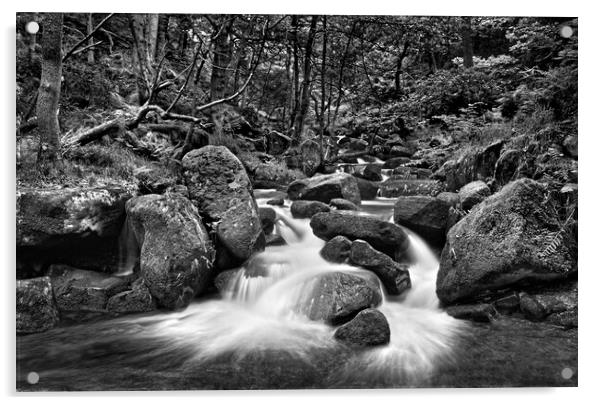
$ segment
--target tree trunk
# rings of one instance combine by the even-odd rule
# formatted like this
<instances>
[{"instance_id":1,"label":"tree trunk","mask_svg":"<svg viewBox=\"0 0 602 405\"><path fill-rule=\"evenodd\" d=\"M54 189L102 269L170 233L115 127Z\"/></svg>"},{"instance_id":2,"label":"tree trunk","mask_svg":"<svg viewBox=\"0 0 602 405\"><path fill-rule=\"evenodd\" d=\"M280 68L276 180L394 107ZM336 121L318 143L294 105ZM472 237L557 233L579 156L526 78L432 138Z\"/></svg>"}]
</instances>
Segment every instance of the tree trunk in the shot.
<instances>
[{"instance_id":1,"label":"tree trunk","mask_svg":"<svg viewBox=\"0 0 602 405\"><path fill-rule=\"evenodd\" d=\"M87 35L91 34L94 28L93 21L93 15L92 13L88 13L87 24ZM87 60L89 64L94 64L94 51L91 47L87 53ZM88 46L92 47L94 44L94 40L91 36L88 42Z\"/></svg>"},{"instance_id":2,"label":"tree trunk","mask_svg":"<svg viewBox=\"0 0 602 405\"><path fill-rule=\"evenodd\" d=\"M290 127L294 127L295 120L298 113L299 107L299 71L298 48L298 17L294 15L291 18L291 22L293 33L292 32L293 42L292 46L293 58L293 74L292 91L291 93L293 96L291 108L291 118Z\"/></svg>"},{"instance_id":3,"label":"tree trunk","mask_svg":"<svg viewBox=\"0 0 602 405\"><path fill-rule=\"evenodd\" d=\"M355 29L356 25L356 21L354 21L351 28L347 41L341 62L339 70L338 80L337 87L337 98L335 102L335 109L332 120L332 125L335 125L343 95L342 86L345 69L350 47L352 43L353 36Z\"/></svg>"},{"instance_id":4,"label":"tree trunk","mask_svg":"<svg viewBox=\"0 0 602 405\"><path fill-rule=\"evenodd\" d=\"M397 60L396 64L395 83L395 88L396 94L400 94L401 90L401 83L402 63L407 53L407 51L409 44L407 40L404 44L404 45L403 49Z\"/></svg>"},{"instance_id":5,"label":"tree trunk","mask_svg":"<svg viewBox=\"0 0 602 405\"><path fill-rule=\"evenodd\" d=\"M151 62L153 62L160 57L160 49L158 49L159 18L159 14L148 14L147 20L147 24L148 30L147 29L148 40L148 47L149 58Z\"/></svg>"},{"instance_id":6,"label":"tree trunk","mask_svg":"<svg viewBox=\"0 0 602 405\"><path fill-rule=\"evenodd\" d=\"M324 118L325 114L326 90L325 84L326 80L326 65L327 43L327 17L325 14L323 17L323 30L322 53L321 76L321 92L320 115L320 164L321 166L324 156L324 142L325 122Z\"/></svg>"},{"instance_id":7,"label":"tree trunk","mask_svg":"<svg viewBox=\"0 0 602 405\"><path fill-rule=\"evenodd\" d=\"M295 118L294 133L293 137L297 142L300 141L301 135L303 131L304 120L306 116L310 101L311 75L311 60L318 16L312 16L307 41L305 47L303 79L301 87L301 99L299 105L299 110Z\"/></svg>"},{"instance_id":8,"label":"tree trunk","mask_svg":"<svg viewBox=\"0 0 602 405\"><path fill-rule=\"evenodd\" d=\"M228 69L231 59L231 48L229 36L233 20L227 15L221 16L221 21L213 40L213 51L212 68L210 84L210 97L212 101L224 98L228 88ZM222 104L211 109L211 115L214 125L214 135L218 140L223 135L224 105Z\"/></svg>"},{"instance_id":9,"label":"tree trunk","mask_svg":"<svg viewBox=\"0 0 602 405\"><path fill-rule=\"evenodd\" d=\"M157 45L157 53L161 52L164 48L168 40L168 33L169 21L170 17L169 14L158 14L158 22Z\"/></svg>"},{"instance_id":10,"label":"tree trunk","mask_svg":"<svg viewBox=\"0 0 602 405\"><path fill-rule=\"evenodd\" d=\"M463 56L463 63L465 68L469 68L473 66L473 43L472 38L471 17L462 17L462 34Z\"/></svg>"},{"instance_id":11,"label":"tree trunk","mask_svg":"<svg viewBox=\"0 0 602 405\"><path fill-rule=\"evenodd\" d=\"M56 161L59 155L60 143L60 129L58 119L58 115L61 85L62 67L62 57L61 53L63 17L63 13L46 13L43 18L42 57L40 86L38 91L37 112L40 141L37 159L38 165Z\"/></svg>"}]
</instances>

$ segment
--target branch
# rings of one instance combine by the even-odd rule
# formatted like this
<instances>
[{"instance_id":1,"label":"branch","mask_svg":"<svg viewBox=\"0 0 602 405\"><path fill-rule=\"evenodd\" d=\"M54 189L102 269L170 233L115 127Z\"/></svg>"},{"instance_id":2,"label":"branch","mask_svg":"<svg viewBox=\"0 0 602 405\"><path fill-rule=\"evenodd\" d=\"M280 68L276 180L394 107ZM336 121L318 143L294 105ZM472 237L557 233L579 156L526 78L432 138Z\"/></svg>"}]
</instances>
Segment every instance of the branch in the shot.
<instances>
[{"instance_id":1,"label":"branch","mask_svg":"<svg viewBox=\"0 0 602 405\"><path fill-rule=\"evenodd\" d=\"M62 59L63 64L69 57L73 55L75 51L99 30L107 21L115 15L115 13L111 13L106 17L87 35L68 51Z\"/></svg>"},{"instance_id":2,"label":"branch","mask_svg":"<svg viewBox=\"0 0 602 405\"><path fill-rule=\"evenodd\" d=\"M76 51L71 54L74 56L91 48L93 48L103 43L103 41L98 41L98 42L91 44Z\"/></svg>"},{"instance_id":3,"label":"branch","mask_svg":"<svg viewBox=\"0 0 602 405\"><path fill-rule=\"evenodd\" d=\"M371 152L372 147L369 147L369 148L363 151L347 153L346 154L338 155L330 159L326 160L326 163L331 164L336 162L344 158L360 157L365 155L369 155Z\"/></svg>"}]
</instances>

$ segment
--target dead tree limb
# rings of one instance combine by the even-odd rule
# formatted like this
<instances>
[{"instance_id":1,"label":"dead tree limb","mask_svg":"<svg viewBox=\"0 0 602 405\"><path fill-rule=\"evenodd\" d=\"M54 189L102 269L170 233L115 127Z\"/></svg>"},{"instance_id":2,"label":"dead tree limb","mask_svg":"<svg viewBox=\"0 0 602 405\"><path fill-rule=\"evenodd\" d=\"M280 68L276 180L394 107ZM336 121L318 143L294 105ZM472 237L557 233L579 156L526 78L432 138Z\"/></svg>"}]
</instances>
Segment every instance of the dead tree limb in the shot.
<instances>
[{"instance_id":1,"label":"dead tree limb","mask_svg":"<svg viewBox=\"0 0 602 405\"><path fill-rule=\"evenodd\" d=\"M115 15L115 13L111 13L106 17L87 35L70 49L65 55L62 59L63 64L69 57L73 55L78 48L83 44L87 42L105 23Z\"/></svg>"}]
</instances>

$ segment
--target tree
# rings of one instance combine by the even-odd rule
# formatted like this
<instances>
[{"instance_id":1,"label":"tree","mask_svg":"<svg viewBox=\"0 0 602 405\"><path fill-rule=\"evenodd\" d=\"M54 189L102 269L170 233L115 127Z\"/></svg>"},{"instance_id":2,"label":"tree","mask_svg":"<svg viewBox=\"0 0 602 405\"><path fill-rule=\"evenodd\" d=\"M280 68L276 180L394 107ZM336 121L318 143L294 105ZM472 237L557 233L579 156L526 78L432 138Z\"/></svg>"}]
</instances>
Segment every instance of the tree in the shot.
<instances>
[{"instance_id":1,"label":"tree","mask_svg":"<svg viewBox=\"0 0 602 405\"><path fill-rule=\"evenodd\" d=\"M43 165L54 162L58 159L60 146L60 129L58 119L59 104L61 87L62 65L62 57L61 53L62 41L63 13L46 13L42 18L43 29L42 46L42 64L40 84L38 92L37 111L38 124L40 135L40 141L37 159L38 164Z\"/></svg>"},{"instance_id":2,"label":"tree","mask_svg":"<svg viewBox=\"0 0 602 405\"><path fill-rule=\"evenodd\" d=\"M294 131L294 139L299 142L303 129L304 121L309 107L310 99L311 77L311 61L314 42L316 32L316 28L318 16L312 16L308 36L305 47L303 77L303 81L301 85L301 91L299 109L295 118Z\"/></svg>"},{"instance_id":3,"label":"tree","mask_svg":"<svg viewBox=\"0 0 602 405\"><path fill-rule=\"evenodd\" d=\"M465 68L469 68L473 66L473 43L472 38L471 17L462 17L462 35L463 57L463 63Z\"/></svg>"}]
</instances>

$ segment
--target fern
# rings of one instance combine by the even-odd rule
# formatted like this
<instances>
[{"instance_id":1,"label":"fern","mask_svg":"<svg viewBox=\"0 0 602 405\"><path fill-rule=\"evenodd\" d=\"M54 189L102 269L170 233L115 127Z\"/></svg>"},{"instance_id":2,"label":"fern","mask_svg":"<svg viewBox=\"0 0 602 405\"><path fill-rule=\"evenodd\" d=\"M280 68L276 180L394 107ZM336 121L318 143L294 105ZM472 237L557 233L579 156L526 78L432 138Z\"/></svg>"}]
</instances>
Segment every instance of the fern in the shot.
<instances>
[{"instance_id":1,"label":"fern","mask_svg":"<svg viewBox=\"0 0 602 405\"><path fill-rule=\"evenodd\" d=\"M558 231L550 237L548 239L546 248L541 252L541 256L544 258L548 257L555 253L564 241L566 236L569 229L572 224L572 218L574 213L574 209L573 209Z\"/></svg>"}]
</instances>

